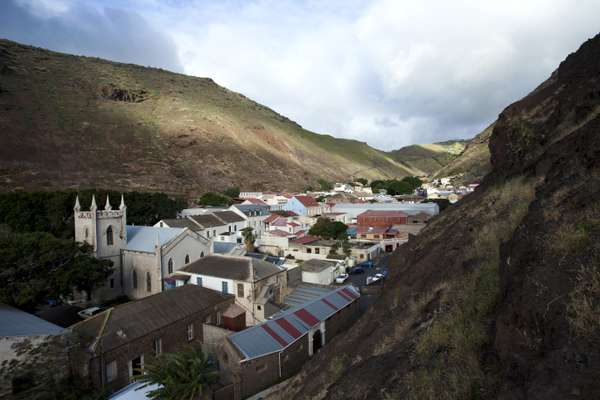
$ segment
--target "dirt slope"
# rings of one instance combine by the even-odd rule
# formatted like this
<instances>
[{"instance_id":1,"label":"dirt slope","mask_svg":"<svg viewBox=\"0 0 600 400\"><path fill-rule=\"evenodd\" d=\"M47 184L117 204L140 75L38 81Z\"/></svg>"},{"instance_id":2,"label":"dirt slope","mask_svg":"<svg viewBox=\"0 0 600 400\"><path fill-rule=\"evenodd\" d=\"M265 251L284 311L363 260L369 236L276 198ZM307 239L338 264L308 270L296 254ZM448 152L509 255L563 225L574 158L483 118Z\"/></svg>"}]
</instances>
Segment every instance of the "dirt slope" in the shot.
<instances>
[{"instance_id":1,"label":"dirt slope","mask_svg":"<svg viewBox=\"0 0 600 400\"><path fill-rule=\"evenodd\" d=\"M478 190L439 216L415 239L394 254L384 294L377 304L346 333L327 345L284 390L272 397L283 399L600 399L600 202L600 35L585 43L563 62L551 78L526 97L503 111L494 127L490 140L492 170Z\"/></svg>"},{"instance_id":2,"label":"dirt slope","mask_svg":"<svg viewBox=\"0 0 600 400\"><path fill-rule=\"evenodd\" d=\"M248 189L300 189L320 178L342 180L359 171L367 178L398 177L415 174L410 165L400 164L384 153L357 141L339 139L306 131L294 122L243 96L219 86L210 79L191 77L162 70L57 53L0 39L0 185L3 190L19 188L59 188L84 186L190 193L236 184Z\"/></svg>"}]
</instances>

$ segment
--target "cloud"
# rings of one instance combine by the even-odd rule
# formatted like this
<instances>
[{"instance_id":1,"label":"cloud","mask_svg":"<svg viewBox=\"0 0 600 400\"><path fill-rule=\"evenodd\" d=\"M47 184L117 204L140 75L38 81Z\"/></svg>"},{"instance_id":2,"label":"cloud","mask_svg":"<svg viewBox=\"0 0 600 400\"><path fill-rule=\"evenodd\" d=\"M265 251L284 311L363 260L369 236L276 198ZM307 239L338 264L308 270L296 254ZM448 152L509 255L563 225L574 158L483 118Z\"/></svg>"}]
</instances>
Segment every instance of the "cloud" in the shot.
<instances>
[{"instance_id":1,"label":"cloud","mask_svg":"<svg viewBox=\"0 0 600 400\"><path fill-rule=\"evenodd\" d=\"M435 0L424 2L392 0L345 0L313 1L273 0L169 1L147 0L86 2L19 0L19 6L12 7L25 16L24 28L8 30L15 39L61 50L95 55L145 65L154 65L199 76L209 76L228 88L241 92L287 116L313 131L361 140L381 149L390 150L408 144L472 137L495 119L505 106L525 95L549 76L562 60L585 40L597 33L597 17L600 13L600 1L580 0L575 8L570 0L497 1ZM0 17L0 35L6 36L5 18Z\"/></svg>"}]
</instances>

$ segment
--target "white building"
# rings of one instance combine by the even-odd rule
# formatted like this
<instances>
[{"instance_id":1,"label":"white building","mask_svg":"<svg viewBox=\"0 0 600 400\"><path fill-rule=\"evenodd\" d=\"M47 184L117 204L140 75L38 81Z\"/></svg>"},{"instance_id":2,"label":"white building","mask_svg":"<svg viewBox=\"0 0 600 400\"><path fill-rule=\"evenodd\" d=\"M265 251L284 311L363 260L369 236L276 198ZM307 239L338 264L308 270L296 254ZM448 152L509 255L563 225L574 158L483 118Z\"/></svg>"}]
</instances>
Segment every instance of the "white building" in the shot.
<instances>
[{"instance_id":1,"label":"white building","mask_svg":"<svg viewBox=\"0 0 600 400\"><path fill-rule=\"evenodd\" d=\"M330 285L334 282L335 278L343 272L344 268L340 262L317 259L310 259L303 262L300 267L302 271L302 282L323 285Z\"/></svg>"},{"instance_id":2,"label":"white building","mask_svg":"<svg viewBox=\"0 0 600 400\"><path fill-rule=\"evenodd\" d=\"M230 210L234 212L241 217L245 219L246 223L244 227L247 228L252 228L253 233L256 238L260 238L266 227L265 220L270 216L269 206L264 206L252 204L238 204L230 206Z\"/></svg>"}]
</instances>

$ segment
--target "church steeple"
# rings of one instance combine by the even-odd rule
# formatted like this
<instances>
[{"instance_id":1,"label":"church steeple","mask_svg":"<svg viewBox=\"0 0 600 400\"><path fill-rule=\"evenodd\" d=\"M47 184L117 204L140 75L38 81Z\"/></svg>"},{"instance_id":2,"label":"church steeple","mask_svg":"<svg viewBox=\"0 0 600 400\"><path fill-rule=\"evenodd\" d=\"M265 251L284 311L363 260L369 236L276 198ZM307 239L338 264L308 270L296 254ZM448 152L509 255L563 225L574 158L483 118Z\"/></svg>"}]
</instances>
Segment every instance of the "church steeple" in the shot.
<instances>
[{"instance_id":1,"label":"church steeple","mask_svg":"<svg viewBox=\"0 0 600 400\"><path fill-rule=\"evenodd\" d=\"M109 195L107 195L105 209L107 211L112 210L112 208L110 204Z\"/></svg>"},{"instance_id":2,"label":"church steeple","mask_svg":"<svg viewBox=\"0 0 600 400\"><path fill-rule=\"evenodd\" d=\"M121 202L119 208L120 210L124 210L126 208L124 200L124 196L122 194L121 198Z\"/></svg>"},{"instance_id":3,"label":"church steeple","mask_svg":"<svg viewBox=\"0 0 600 400\"><path fill-rule=\"evenodd\" d=\"M90 209L91 211L95 211L97 210L97 206L95 198L95 195L92 195L92 201Z\"/></svg>"},{"instance_id":4,"label":"church steeple","mask_svg":"<svg viewBox=\"0 0 600 400\"><path fill-rule=\"evenodd\" d=\"M74 207L74 211L77 212L81 210L81 208L78 195L77 194Z\"/></svg>"}]
</instances>

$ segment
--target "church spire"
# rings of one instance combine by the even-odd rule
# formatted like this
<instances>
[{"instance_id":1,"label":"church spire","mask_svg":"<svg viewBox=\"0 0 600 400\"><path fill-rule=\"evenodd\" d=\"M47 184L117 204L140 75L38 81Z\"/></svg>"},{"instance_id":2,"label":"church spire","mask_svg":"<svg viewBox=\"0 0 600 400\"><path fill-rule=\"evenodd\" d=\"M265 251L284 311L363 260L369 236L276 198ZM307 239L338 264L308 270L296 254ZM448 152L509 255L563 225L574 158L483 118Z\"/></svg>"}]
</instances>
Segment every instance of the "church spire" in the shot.
<instances>
[{"instance_id":1,"label":"church spire","mask_svg":"<svg viewBox=\"0 0 600 400\"><path fill-rule=\"evenodd\" d=\"M93 211L97 210L97 206L95 198L95 195L92 195L92 201L91 205L90 210Z\"/></svg>"},{"instance_id":2,"label":"church spire","mask_svg":"<svg viewBox=\"0 0 600 400\"><path fill-rule=\"evenodd\" d=\"M77 194L74 207L74 211L79 212L81 208L78 195Z\"/></svg>"},{"instance_id":3,"label":"church spire","mask_svg":"<svg viewBox=\"0 0 600 400\"><path fill-rule=\"evenodd\" d=\"M110 204L109 195L107 195L105 209L106 210L108 211L113 209L112 208Z\"/></svg>"},{"instance_id":4,"label":"church spire","mask_svg":"<svg viewBox=\"0 0 600 400\"><path fill-rule=\"evenodd\" d=\"M122 194L121 197L121 202L119 208L120 210L124 210L126 208L124 200L124 196Z\"/></svg>"}]
</instances>

